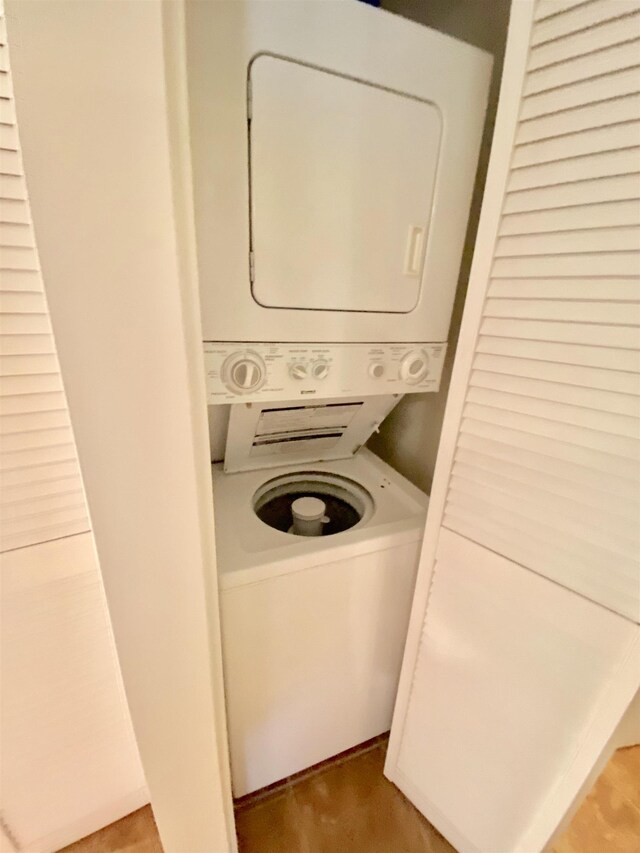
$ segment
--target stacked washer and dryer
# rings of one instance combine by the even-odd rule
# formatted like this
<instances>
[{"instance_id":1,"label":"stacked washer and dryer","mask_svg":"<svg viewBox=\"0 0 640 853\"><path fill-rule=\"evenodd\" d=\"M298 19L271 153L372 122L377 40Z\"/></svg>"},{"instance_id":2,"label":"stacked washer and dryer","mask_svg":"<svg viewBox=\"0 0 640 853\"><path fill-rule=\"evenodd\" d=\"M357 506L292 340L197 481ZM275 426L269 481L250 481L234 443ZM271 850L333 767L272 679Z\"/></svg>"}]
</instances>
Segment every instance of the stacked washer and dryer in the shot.
<instances>
[{"instance_id":1,"label":"stacked washer and dryer","mask_svg":"<svg viewBox=\"0 0 640 853\"><path fill-rule=\"evenodd\" d=\"M386 731L390 725L429 498L363 445L405 393L436 392L439 386L484 117L492 61L482 51L359 2L238 2L187 4L190 119L205 366L212 437L214 504L225 682L234 794L241 797Z\"/></svg>"}]
</instances>

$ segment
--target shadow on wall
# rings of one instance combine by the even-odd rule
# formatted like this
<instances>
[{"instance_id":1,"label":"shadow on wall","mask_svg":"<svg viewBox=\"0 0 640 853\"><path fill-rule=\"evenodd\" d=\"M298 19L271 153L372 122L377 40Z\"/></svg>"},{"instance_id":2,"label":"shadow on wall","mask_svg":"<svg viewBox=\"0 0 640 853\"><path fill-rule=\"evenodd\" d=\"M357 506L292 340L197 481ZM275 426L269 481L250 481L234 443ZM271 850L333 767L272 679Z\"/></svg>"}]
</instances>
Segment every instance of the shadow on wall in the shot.
<instances>
[{"instance_id":1,"label":"shadow on wall","mask_svg":"<svg viewBox=\"0 0 640 853\"><path fill-rule=\"evenodd\" d=\"M489 96L485 128L480 150L477 174L451 323L448 351L443 373L441 388L437 394L408 394L385 421L379 432L369 440L368 447L425 492L430 492L453 363L465 300L495 121L509 17L510 0L383 0L381 4L385 10L400 15L488 51L494 55L493 76Z\"/></svg>"}]
</instances>

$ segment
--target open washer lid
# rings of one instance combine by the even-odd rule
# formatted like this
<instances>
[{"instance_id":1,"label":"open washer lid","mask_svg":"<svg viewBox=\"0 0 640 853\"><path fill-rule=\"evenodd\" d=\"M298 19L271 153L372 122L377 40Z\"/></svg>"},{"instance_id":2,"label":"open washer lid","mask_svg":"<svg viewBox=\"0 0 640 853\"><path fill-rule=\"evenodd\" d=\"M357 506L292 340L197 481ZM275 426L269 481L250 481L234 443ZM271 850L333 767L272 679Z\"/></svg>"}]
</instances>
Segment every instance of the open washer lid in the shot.
<instances>
[{"instance_id":1,"label":"open washer lid","mask_svg":"<svg viewBox=\"0 0 640 853\"><path fill-rule=\"evenodd\" d=\"M232 404L227 435L224 466L225 472L236 472L288 465L344 459L354 455L380 425L399 401L402 395L380 395L356 398L331 398L302 403L298 400L273 403Z\"/></svg>"}]
</instances>

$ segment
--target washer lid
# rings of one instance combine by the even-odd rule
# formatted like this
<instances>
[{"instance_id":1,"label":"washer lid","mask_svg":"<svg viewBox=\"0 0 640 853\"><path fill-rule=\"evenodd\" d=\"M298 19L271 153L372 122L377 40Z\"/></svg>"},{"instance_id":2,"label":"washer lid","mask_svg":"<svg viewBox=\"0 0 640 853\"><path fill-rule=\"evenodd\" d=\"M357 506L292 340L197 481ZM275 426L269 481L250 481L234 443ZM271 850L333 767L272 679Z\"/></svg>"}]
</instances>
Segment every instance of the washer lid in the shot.
<instances>
[{"instance_id":1,"label":"washer lid","mask_svg":"<svg viewBox=\"0 0 640 853\"><path fill-rule=\"evenodd\" d=\"M232 404L227 435L224 468L227 472L252 470L292 464L316 462L347 458L355 454L400 400L402 395L380 395L366 397L317 399L304 405L300 400L272 403Z\"/></svg>"}]
</instances>

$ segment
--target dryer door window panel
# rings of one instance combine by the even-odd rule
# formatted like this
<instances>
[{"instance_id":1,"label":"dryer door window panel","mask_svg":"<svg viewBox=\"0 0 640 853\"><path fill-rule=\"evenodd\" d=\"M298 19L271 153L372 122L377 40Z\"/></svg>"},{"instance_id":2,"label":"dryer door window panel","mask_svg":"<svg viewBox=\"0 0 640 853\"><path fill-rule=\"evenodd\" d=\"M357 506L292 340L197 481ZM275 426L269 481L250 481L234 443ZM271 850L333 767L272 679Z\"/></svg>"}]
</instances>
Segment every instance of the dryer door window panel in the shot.
<instances>
[{"instance_id":1,"label":"dryer door window panel","mask_svg":"<svg viewBox=\"0 0 640 853\"><path fill-rule=\"evenodd\" d=\"M260 55L250 65L250 177L254 299L264 307L369 312L409 313L419 302L442 126L439 110L433 104L319 69L267 55Z\"/></svg>"}]
</instances>

